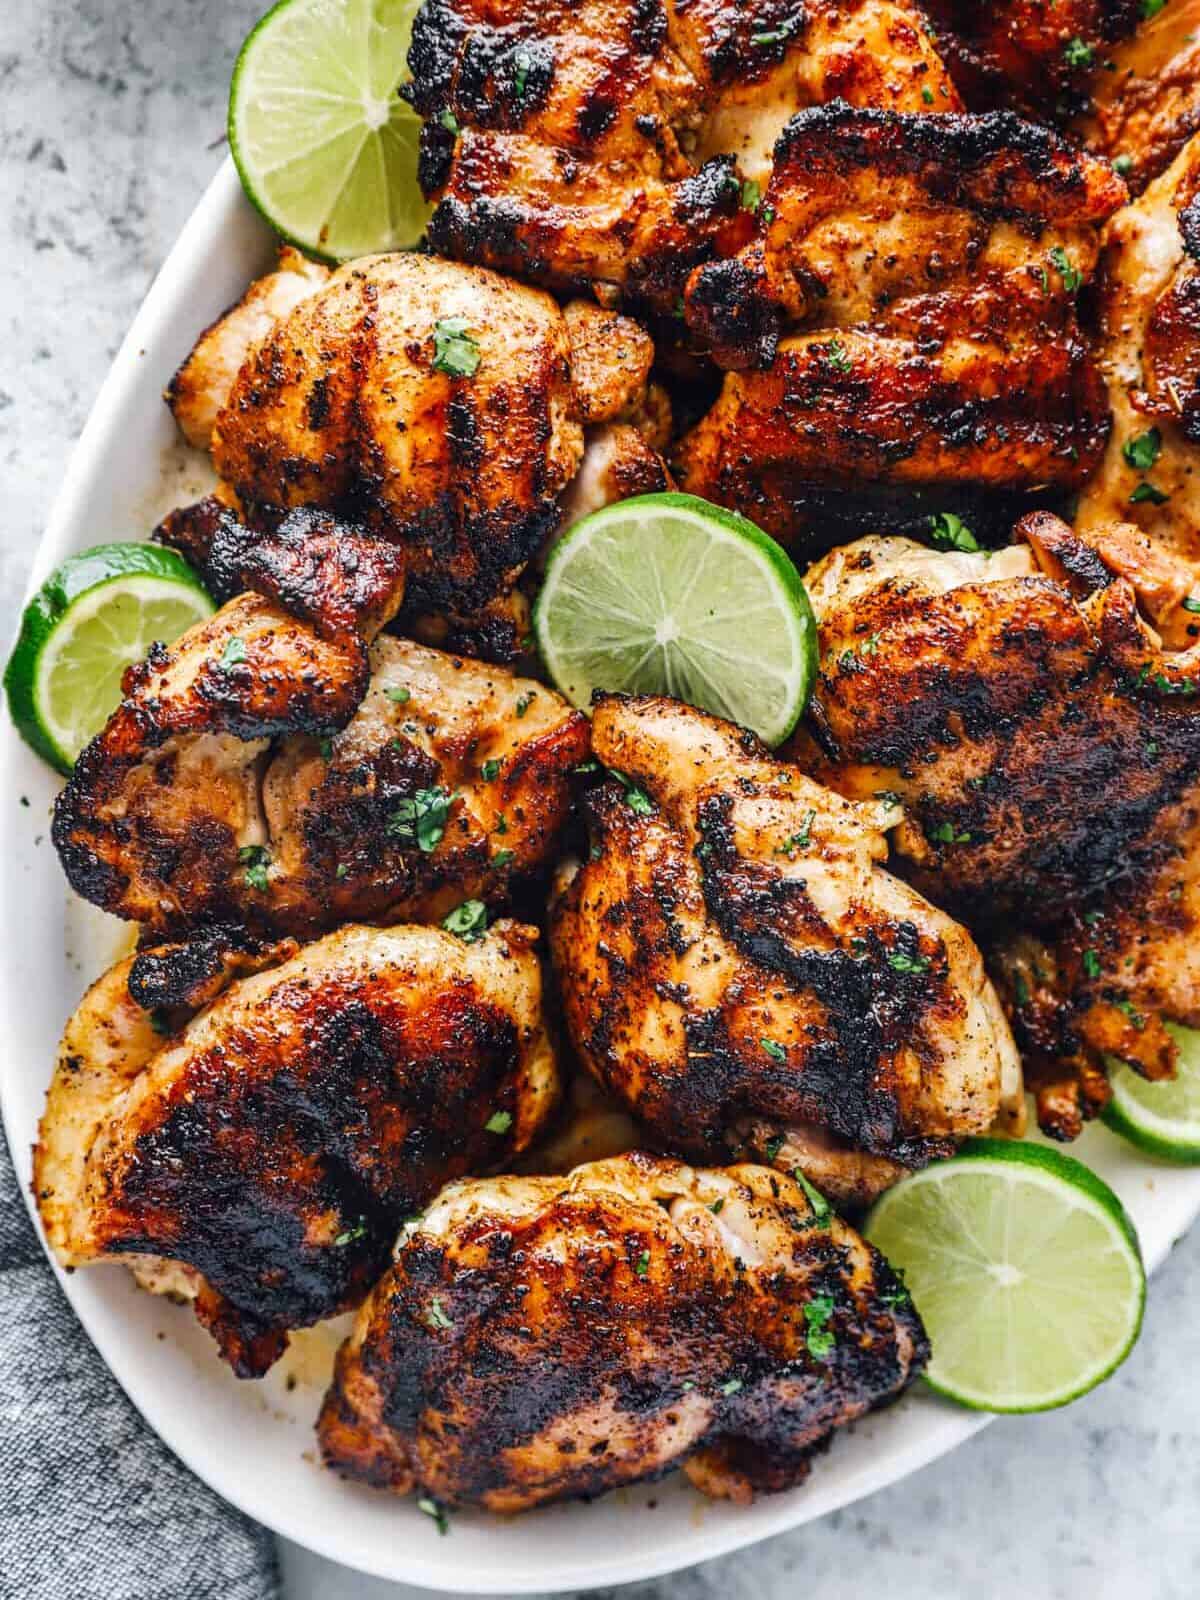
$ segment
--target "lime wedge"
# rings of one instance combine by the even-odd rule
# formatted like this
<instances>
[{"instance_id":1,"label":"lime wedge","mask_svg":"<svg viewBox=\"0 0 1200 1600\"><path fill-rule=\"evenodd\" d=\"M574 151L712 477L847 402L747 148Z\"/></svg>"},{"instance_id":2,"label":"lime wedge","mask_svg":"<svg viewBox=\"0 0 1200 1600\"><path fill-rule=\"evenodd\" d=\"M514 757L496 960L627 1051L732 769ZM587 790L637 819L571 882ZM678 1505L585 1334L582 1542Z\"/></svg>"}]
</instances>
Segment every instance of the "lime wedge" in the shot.
<instances>
[{"instance_id":1,"label":"lime wedge","mask_svg":"<svg viewBox=\"0 0 1200 1600\"><path fill-rule=\"evenodd\" d=\"M336 261L415 246L424 232L430 210L416 181L420 119L397 91L405 76L412 18L421 0L282 0L254 28L242 48L232 79L228 128L232 153L248 197L279 234L309 253Z\"/></svg>"},{"instance_id":2,"label":"lime wedge","mask_svg":"<svg viewBox=\"0 0 1200 1600\"><path fill-rule=\"evenodd\" d=\"M153 545L131 543L99 546L63 564L26 607L18 639L5 671L4 684L14 722L26 742L61 771L69 773L81 749L101 729L121 698L121 679L128 665L143 660L154 640L171 643L196 622L212 614L214 606L190 567L172 552Z\"/></svg>"},{"instance_id":3,"label":"lime wedge","mask_svg":"<svg viewBox=\"0 0 1200 1600\"><path fill-rule=\"evenodd\" d=\"M1062 1405L1093 1388L1127 1357L1140 1331L1145 1294L1145 1276L1136 1233L1117 1196L1081 1162L1032 1143L980 1140L969 1142L955 1158L914 1174L883 1195L867 1217L865 1235L901 1270L930 1337L934 1354L925 1376L937 1391L969 1407L999 1412L1030 1412Z\"/></svg>"},{"instance_id":4,"label":"lime wedge","mask_svg":"<svg viewBox=\"0 0 1200 1600\"><path fill-rule=\"evenodd\" d=\"M1200 1164L1200 1032L1168 1022L1165 1026L1179 1047L1177 1078L1152 1084L1127 1066L1112 1059L1108 1063L1108 1073L1113 1092L1111 1101L1102 1116L1106 1124L1121 1136L1147 1152L1184 1164Z\"/></svg>"},{"instance_id":5,"label":"lime wedge","mask_svg":"<svg viewBox=\"0 0 1200 1600\"><path fill-rule=\"evenodd\" d=\"M594 690L666 694L752 729L769 744L778 744L790 733L804 710L816 672L816 625L799 573L783 550L749 520L694 496L666 493L637 497L603 508L577 523L553 550L533 618L539 650L556 687L576 706L587 711Z\"/></svg>"}]
</instances>

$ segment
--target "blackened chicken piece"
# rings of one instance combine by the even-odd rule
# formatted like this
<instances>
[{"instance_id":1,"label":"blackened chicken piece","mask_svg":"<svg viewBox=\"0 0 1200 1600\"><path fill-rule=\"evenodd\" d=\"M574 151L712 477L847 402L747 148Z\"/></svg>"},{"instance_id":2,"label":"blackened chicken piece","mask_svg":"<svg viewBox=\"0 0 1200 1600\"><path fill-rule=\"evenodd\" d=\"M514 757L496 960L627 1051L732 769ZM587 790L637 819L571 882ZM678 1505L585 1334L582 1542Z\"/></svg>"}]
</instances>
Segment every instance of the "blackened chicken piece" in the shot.
<instances>
[{"instance_id":1,"label":"blackened chicken piece","mask_svg":"<svg viewBox=\"0 0 1200 1600\"><path fill-rule=\"evenodd\" d=\"M1200 832L1200 643L1168 649L1163 637L1186 640L1190 614L1179 605L1188 583L1130 527L1110 526L1085 540L1045 512L1018 526L1019 543L996 553L930 550L903 539L874 537L836 551L808 572L806 582L819 622L820 670L809 732L798 735L793 752L812 774L850 798L889 796L904 806L904 821L892 832L895 865L930 897L960 914L978 933L1004 985L1042 1126L1061 1137L1073 1137L1109 1096L1102 1059L1116 1055L1153 1077L1171 1074L1176 1050L1163 1021L1200 1022L1197 837Z\"/></svg>"},{"instance_id":2,"label":"blackened chicken piece","mask_svg":"<svg viewBox=\"0 0 1200 1600\"><path fill-rule=\"evenodd\" d=\"M839 1219L817 1208L793 1179L753 1165L706 1171L635 1154L580 1167L565 1177L504 1177L452 1185L405 1235L394 1264L365 1303L339 1359L317 1428L327 1466L400 1495L415 1492L451 1508L470 1504L505 1513L603 1491L678 1467L706 1494L740 1502L802 1482L815 1453L838 1427L896 1398L924 1367L929 1346L910 1299L882 1257Z\"/></svg>"},{"instance_id":3,"label":"blackened chicken piece","mask_svg":"<svg viewBox=\"0 0 1200 1600\"><path fill-rule=\"evenodd\" d=\"M80 759L56 806L53 836L69 880L82 896L161 935L227 922L267 932L312 935L347 920L439 919L467 898L503 906L514 884L550 866L569 809L570 772L588 753L587 720L540 683L385 634L368 647L359 634L326 639L257 596L244 594L126 677L126 699Z\"/></svg>"},{"instance_id":4,"label":"blackened chicken piece","mask_svg":"<svg viewBox=\"0 0 1200 1600\"><path fill-rule=\"evenodd\" d=\"M1197 135L1139 199L1116 214L1107 227L1099 277L1099 354L1115 425L1102 465L1081 494L1076 525L1088 536L1116 520L1133 524L1144 533L1147 550L1168 558L1200 590L1200 300L1200 139ZM1130 569L1149 578L1154 555L1142 552Z\"/></svg>"},{"instance_id":5,"label":"blackened chicken piece","mask_svg":"<svg viewBox=\"0 0 1200 1600\"><path fill-rule=\"evenodd\" d=\"M986 1131L1003 1115L1019 1126L1022 1112L1020 1065L1003 1014L969 934L884 868L887 828L900 814L891 801L852 804L767 753L752 735L672 700L605 696L595 707L592 743L598 759L622 775L588 796L591 855L564 883L551 917L551 946L569 1039L585 1065L669 1148L697 1159L721 1159L748 1149L788 1171L800 1165L812 1181L846 1203L868 1200L907 1170L951 1152L961 1137Z\"/></svg>"},{"instance_id":6,"label":"blackened chicken piece","mask_svg":"<svg viewBox=\"0 0 1200 1600\"><path fill-rule=\"evenodd\" d=\"M921 117L858 110L841 103L800 113L777 144L762 236L737 259L699 268L688 283L687 320L729 372L716 404L679 445L676 464L682 487L741 510L808 555L828 546L823 502L837 486L856 494L882 486L919 496L1062 490L1080 485L1100 460L1109 430L1104 390L1076 316L1076 295L1092 273L1099 247L1099 226L1125 198L1125 187L1107 164L1075 152L1054 134L1010 115Z\"/></svg>"},{"instance_id":7,"label":"blackened chicken piece","mask_svg":"<svg viewBox=\"0 0 1200 1600\"><path fill-rule=\"evenodd\" d=\"M561 524L560 498L582 463L589 428L643 420L654 343L635 323L594 306L561 308L545 294L482 270L420 255L392 255L360 260L312 284L274 321L269 312L290 300L264 291L252 319L237 308L201 338L167 395L189 440L210 445L224 500L246 525L269 539L297 508L321 511L396 545L405 560L407 617L433 612L451 620L478 616L508 597L525 566ZM261 284L296 276L279 271Z\"/></svg>"},{"instance_id":8,"label":"blackened chicken piece","mask_svg":"<svg viewBox=\"0 0 1200 1600\"><path fill-rule=\"evenodd\" d=\"M750 5L708 0L684 6L665 0L554 0L549 4L520 0L499 10L485 0L426 0L414 21L409 95L424 118L421 181L437 203L428 234L442 253L500 268L567 293L593 290L605 299L621 295L671 315L691 267L736 250L754 233L757 199L766 184L776 135L796 109L835 98L897 110L956 109L961 105L934 46L921 9L905 0L754 0Z\"/></svg>"},{"instance_id":9,"label":"blackened chicken piece","mask_svg":"<svg viewBox=\"0 0 1200 1600\"><path fill-rule=\"evenodd\" d=\"M1088 103L1096 83L1105 80L1115 47L1135 32L1146 9L1143 0L923 0L936 29L939 48L970 108L1016 107L1034 117L1061 119Z\"/></svg>"},{"instance_id":10,"label":"blackened chicken piece","mask_svg":"<svg viewBox=\"0 0 1200 1600\"><path fill-rule=\"evenodd\" d=\"M34 1188L49 1242L65 1267L122 1259L152 1289L186 1296L239 1377L260 1376L283 1351L289 1332L358 1304L386 1264L399 1225L450 1179L502 1165L531 1144L552 1111L558 1083L543 1022L535 929L502 921L472 944L438 929L349 927L303 949L285 946L246 963L264 970L238 980L174 1033L129 994L130 960L120 963L94 985L67 1026L35 1149Z\"/></svg>"}]
</instances>

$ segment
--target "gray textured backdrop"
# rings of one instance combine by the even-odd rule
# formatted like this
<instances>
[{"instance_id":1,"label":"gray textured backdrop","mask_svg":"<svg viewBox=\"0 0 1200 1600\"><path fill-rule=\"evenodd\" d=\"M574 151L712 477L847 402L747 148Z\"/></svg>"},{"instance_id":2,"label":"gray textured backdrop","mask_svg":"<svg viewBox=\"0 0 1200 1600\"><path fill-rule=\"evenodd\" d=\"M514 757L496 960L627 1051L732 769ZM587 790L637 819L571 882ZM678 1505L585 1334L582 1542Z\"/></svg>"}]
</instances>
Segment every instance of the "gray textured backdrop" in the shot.
<instances>
[{"instance_id":1,"label":"gray textured backdrop","mask_svg":"<svg viewBox=\"0 0 1200 1600\"><path fill-rule=\"evenodd\" d=\"M4 519L0 531L0 622L10 632L35 544L75 436L151 276L219 161L227 78L237 45L260 8L259 0L0 0L0 205L13 248L0 285L0 456L5 468ZM1200 1590L1200 1345L1200 1231L1173 1254L1154 1284L1141 1345L1116 1379L1066 1412L1038 1419L1000 1421L976 1441L915 1477L816 1526L629 1594L720 1600L819 1600L876 1595L895 1600L990 1600L1022 1594L1044 1600L1195 1600ZM293 1600L382 1600L399 1592L284 1551Z\"/></svg>"}]
</instances>

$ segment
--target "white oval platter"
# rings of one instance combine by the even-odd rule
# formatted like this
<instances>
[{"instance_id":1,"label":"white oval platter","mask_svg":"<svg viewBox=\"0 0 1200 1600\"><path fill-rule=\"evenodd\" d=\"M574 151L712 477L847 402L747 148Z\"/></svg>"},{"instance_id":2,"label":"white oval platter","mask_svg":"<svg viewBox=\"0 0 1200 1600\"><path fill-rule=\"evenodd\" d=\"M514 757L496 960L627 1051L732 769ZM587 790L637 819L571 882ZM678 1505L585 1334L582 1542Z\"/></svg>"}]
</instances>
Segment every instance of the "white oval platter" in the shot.
<instances>
[{"instance_id":1,"label":"white oval platter","mask_svg":"<svg viewBox=\"0 0 1200 1600\"><path fill-rule=\"evenodd\" d=\"M460 1513L445 1538L412 1504L341 1482L318 1465L312 1429L337 1338L331 1326L304 1334L266 1381L241 1384L222 1366L189 1312L137 1291L125 1269L107 1266L62 1277L64 1290L109 1367L153 1428L190 1468L229 1500L288 1539L369 1574L445 1590L480 1593L546 1592L607 1586L657 1576L741 1547L830 1512L906 1475L965 1440L988 1421L919 1392L838 1438L803 1488L744 1508L705 1502L675 1476L659 1483L510 1520ZM204 463L181 447L160 392L195 338L273 258L272 236L244 199L233 168L227 160L188 223L129 332L79 443L33 567L35 585L69 554L100 541L144 538L164 511L201 493L209 481ZM120 925L72 900L48 840L48 821L57 781L19 741L5 717L0 739L0 907L0 997L7 1045L0 1058L4 1123L22 1184L28 1190L30 1149L62 1024L86 986L129 940ZM1179 1170L1135 1156L1103 1128L1091 1128L1077 1151L1115 1186L1136 1218L1149 1266L1156 1265L1200 1210L1200 1170Z\"/></svg>"}]
</instances>

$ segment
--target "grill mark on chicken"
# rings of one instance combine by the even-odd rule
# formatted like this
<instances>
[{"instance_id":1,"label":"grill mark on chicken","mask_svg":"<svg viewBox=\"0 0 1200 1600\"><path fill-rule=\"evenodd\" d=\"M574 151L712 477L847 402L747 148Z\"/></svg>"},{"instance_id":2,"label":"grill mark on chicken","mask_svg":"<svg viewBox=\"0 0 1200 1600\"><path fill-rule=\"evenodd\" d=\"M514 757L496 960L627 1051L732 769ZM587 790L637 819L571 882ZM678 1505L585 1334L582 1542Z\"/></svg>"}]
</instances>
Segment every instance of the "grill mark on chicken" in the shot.
<instances>
[{"instance_id":1,"label":"grill mark on chicken","mask_svg":"<svg viewBox=\"0 0 1200 1600\"><path fill-rule=\"evenodd\" d=\"M883 1259L836 1218L822 1228L795 1182L752 1166L710 1172L638 1154L579 1168L565 1178L500 1179L452 1186L409 1234L341 1351L317 1429L326 1463L342 1473L399 1493L423 1492L450 1506L478 1504L501 1512L598 1492L682 1466L698 1488L741 1501L800 1482L833 1428L896 1397L923 1366L929 1349L916 1313ZM818 1296L828 1297L828 1347L814 1355L804 1310Z\"/></svg>"},{"instance_id":2,"label":"grill mark on chicken","mask_svg":"<svg viewBox=\"0 0 1200 1600\"><path fill-rule=\"evenodd\" d=\"M604 784L586 798L591 853L573 877L567 872L551 917L551 946L568 1035L584 1063L666 1146L703 1160L728 1155L746 1141L803 1166L801 1128L826 1133L822 1180L844 1198L862 1198L860 1186L947 1153L966 1131L982 1131L1019 1099L1017 1058L977 951L960 928L879 868L887 849L878 827L887 806L851 807L768 755L753 737L672 701L603 696L595 707L592 743L598 757L644 789L656 805L632 810L619 785ZM856 1158L862 1153L890 1159L874 1169Z\"/></svg>"},{"instance_id":3,"label":"grill mark on chicken","mask_svg":"<svg viewBox=\"0 0 1200 1600\"><path fill-rule=\"evenodd\" d=\"M358 635L327 641L255 596L243 595L126 678L127 698L81 756L56 805L52 836L69 881L84 898L166 935L214 924L239 923L261 933L313 934L347 919L440 918L464 899L479 898L496 907L550 864L569 809L571 771L588 752L587 720L540 683L384 635L368 649ZM236 642L246 659L229 661Z\"/></svg>"},{"instance_id":4,"label":"grill mark on chicken","mask_svg":"<svg viewBox=\"0 0 1200 1600\"><path fill-rule=\"evenodd\" d=\"M480 261L572 294L592 288L670 313L692 266L733 253L755 233L755 221L743 197L743 181L765 185L775 134L797 107L838 98L919 111L934 94L940 110L960 107L918 7L896 0L797 4L792 0L758 0L750 6L712 0L682 8L647 0L584 0L583 4L517 5L500 17L478 0L426 0L414 19L408 94L424 119L419 179L437 203L428 231L435 248L451 256Z\"/></svg>"},{"instance_id":5,"label":"grill mark on chicken","mask_svg":"<svg viewBox=\"0 0 1200 1600\"><path fill-rule=\"evenodd\" d=\"M306 1326L359 1302L384 1267L399 1220L423 1204L447 1179L507 1160L530 1143L552 1106L556 1078L541 1019L535 930L501 922L476 946L434 929L343 929L253 977L235 981L187 1026L164 1041L128 994L128 960L94 985L68 1028L35 1154L35 1189L52 1244L67 1265L130 1255L171 1261L184 1267L200 1315L239 1376L259 1376L281 1352L291 1328ZM499 1112L509 1119L501 1131L486 1125Z\"/></svg>"}]
</instances>

